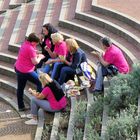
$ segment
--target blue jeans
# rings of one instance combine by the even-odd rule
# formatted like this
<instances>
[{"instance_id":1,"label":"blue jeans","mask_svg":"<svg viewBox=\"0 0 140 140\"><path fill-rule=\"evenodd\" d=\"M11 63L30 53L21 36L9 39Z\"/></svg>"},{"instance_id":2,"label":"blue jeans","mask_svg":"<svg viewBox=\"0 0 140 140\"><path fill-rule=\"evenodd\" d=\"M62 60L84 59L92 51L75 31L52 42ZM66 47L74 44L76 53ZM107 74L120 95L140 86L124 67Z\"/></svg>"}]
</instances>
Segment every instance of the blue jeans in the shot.
<instances>
[{"instance_id":1,"label":"blue jeans","mask_svg":"<svg viewBox=\"0 0 140 140\"><path fill-rule=\"evenodd\" d=\"M51 75L51 78L57 80L57 79L60 74L60 70L61 68L64 64L61 62L57 62L55 63L54 63Z\"/></svg>"},{"instance_id":2,"label":"blue jeans","mask_svg":"<svg viewBox=\"0 0 140 140\"><path fill-rule=\"evenodd\" d=\"M99 63L98 66L96 77L95 88L93 89L98 90L103 90L103 84L104 76L110 75L110 72L109 74L107 70L108 66L106 67Z\"/></svg>"},{"instance_id":3,"label":"blue jeans","mask_svg":"<svg viewBox=\"0 0 140 140\"><path fill-rule=\"evenodd\" d=\"M28 73L24 73L20 72L17 70L15 70L17 75L17 96L18 108L21 109L25 107L23 100L23 96L25 85L26 87L27 80L31 81L33 83L37 86L37 91L40 92L42 91L42 85L38 77L38 75L35 71Z\"/></svg>"},{"instance_id":4,"label":"blue jeans","mask_svg":"<svg viewBox=\"0 0 140 140\"><path fill-rule=\"evenodd\" d=\"M69 75L74 76L76 73L76 71L70 67L69 66L66 66L62 67L60 74L59 80L58 81L61 86L66 80L67 79L68 81L67 76L71 76Z\"/></svg>"},{"instance_id":5,"label":"blue jeans","mask_svg":"<svg viewBox=\"0 0 140 140\"><path fill-rule=\"evenodd\" d=\"M98 67L96 75L95 87L93 88L96 90L102 90L104 77L103 75L102 66L103 65L99 64Z\"/></svg>"},{"instance_id":6,"label":"blue jeans","mask_svg":"<svg viewBox=\"0 0 140 140\"><path fill-rule=\"evenodd\" d=\"M39 108L41 108L46 111L53 112L60 111L58 110L53 110L50 105L50 104L46 99L42 100L35 98L37 97L32 97L31 102L31 114L34 114L32 115L37 116Z\"/></svg>"},{"instance_id":7,"label":"blue jeans","mask_svg":"<svg viewBox=\"0 0 140 140\"><path fill-rule=\"evenodd\" d=\"M51 78L53 79L57 79L60 73L60 68L62 67L63 63L61 62L56 62L53 64L49 64L45 66L42 70L43 72L48 74L52 69ZM50 59L49 58L49 60L50 60Z\"/></svg>"}]
</instances>

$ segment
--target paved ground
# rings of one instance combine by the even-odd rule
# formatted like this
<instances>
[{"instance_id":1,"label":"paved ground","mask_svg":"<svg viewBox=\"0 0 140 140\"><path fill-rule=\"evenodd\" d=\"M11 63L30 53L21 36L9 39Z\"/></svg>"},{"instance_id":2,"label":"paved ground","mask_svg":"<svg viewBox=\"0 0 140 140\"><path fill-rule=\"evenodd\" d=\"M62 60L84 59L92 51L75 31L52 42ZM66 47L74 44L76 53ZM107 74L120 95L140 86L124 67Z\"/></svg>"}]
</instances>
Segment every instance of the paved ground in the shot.
<instances>
[{"instance_id":1,"label":"paved ground","mask_svg":"<svg viewBox=\"0 0 140 140\"><path fill-rule=\"evenodd\" d=\"M140 0L97 0L97 4L113 9L117 10L118 11L128 15L138 20L139 22L140 20L140 13L139 15L140 7Z\"/></svg>"},{"instance_id":2,"label":"paved ground","mask_svg":"<svg viewBox=\"0 0 140 140\"><path fill-rule=\"evenodd\" d=\"M14 110L8 105L4 102L0 100L0 140L33 140L35 134L36 128L37 127L25 125L24 122L25 120L24 119L20 119L20 118L16 111Z\"/></svg>"}]
</instances>

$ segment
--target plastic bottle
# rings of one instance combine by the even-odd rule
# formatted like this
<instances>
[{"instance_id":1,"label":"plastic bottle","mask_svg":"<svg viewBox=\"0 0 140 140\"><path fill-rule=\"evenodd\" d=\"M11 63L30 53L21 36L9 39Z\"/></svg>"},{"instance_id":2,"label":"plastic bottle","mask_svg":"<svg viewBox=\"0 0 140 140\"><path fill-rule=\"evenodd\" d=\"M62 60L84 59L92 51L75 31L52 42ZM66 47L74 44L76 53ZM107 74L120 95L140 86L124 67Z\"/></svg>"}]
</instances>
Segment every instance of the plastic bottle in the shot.
<instances>
[{"instance_id":1,"label":"plastic bottle","mask_svg":"<svg viewBox=\"0 0 140 140\"><path fill-rule=\"evenodd\" d=\"M75 74L74 79L75 85L78 86L79 85L77 76Z\"/></svg>"}]
</instances>

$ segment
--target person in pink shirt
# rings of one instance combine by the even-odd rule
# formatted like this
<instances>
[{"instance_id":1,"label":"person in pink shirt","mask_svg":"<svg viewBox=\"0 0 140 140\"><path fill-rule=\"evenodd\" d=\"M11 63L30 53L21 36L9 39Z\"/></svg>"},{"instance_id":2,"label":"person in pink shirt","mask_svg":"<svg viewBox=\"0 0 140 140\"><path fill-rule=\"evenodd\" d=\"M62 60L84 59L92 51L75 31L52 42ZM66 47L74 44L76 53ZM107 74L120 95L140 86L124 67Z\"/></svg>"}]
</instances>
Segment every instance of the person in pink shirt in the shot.
<instances>
[{"instance_id":1,"label":"person in pink shirt","mask_svg":"<svg viewBox=\"0 0 140 140\"><path fill-rule=\"evenodd\" d=\"M61 61L62 58L65 59L68 53L68 48L67 50L66 42L64 40L63 36L59 33L55 33L51 35L52 40L54 45L55 45L55 47L53 52L47 47L46 49L50 55L51 57L51 59L50 59L46 62L46 66L43 68L43 72L48 73L49 73L52 68L52 72L51 77L53 79L57 79L55 78L59 76L57 74L59 73L61 65L64 64Z\"/></svg>"},{"instance_id":2,"label":"person in pink shirt","mask_svg":"<svg viewBox=\"0 0 140 140\"><path fill-rule=\"evenodd\" d=\"M37 64L36 68L41 68L45 61L46 62L50 57L50 56L48 52L45 48L47 45L48 49L49 47L51 51L54 51L54 45L51 38L51 34L58 32L57 30L52 24L48 23L46 24L44 24L42 28L42 32L40 36L40 40L41 40L39 45L40 45L42 53L45 57L45 58L41 60L39 64Z\"/></svg>"},{"instance_id":3,"label":"person in pink shirt","mask_svg":"<svg viewBox=\"0 0 140 140\"><path fill-rule=\"evenodd\" d=\"M67 101L63 91L61 87L57 81L56 80L52 80L48 74L44 73L40 73L39 78L41 82L43 87L44 87L41 93L36 92L35 90L29 89L29 90L33 96L31 100L31 114L29 114L28 113L27 118L31 118L31 120L26 121L25 124L32 125L37 125L38 121L37 120L37 116L39 108L41 108L45 110L45 111L54 112L60 111L65 109L67 104Z\"/></svg>"},{"instance_id":4,"label":"person in pink shirt","mask_svg":"<svg viewBox=\"0 0 140 140\"><path fill-rule=\"evenodd\" d=\"M99 52L94 53L98 59L99 61L98 65L97 74L95 82L95 86L93 90L93 93L100 92L103 90L103 82L104 76L111 75L111 76L117 73L118 72L124 74L130 73L129 72L129 66L124 56L124 55L120 49L112 43L110 39L106 37L105 37L100 40L100 41L102 45L104 52L104 54L98 53Z\"/></svg>"},{"instance_id":5,"label":"person in pink shirt","mask_svg":"<svg viewBox=\"0 0 140 140\"><path fill-rule=\"evenodd\" d=\"M39 42L40 40L35 33L31 33L27 39L21 46L19 52L18 57L15 64L15 69L17 76L17 98L19 111L25 111L26 109L23 101L23 97L24 89L26 85L27 80L31 81L32 82L37 85L37 91L41 91L42 90L42 86L38 78L38 74L34 71L35 65L39 63L42 58L44 58L45 57L41 54L37 55L36 50L36 46Z\"/></svg>"}]
</instances>

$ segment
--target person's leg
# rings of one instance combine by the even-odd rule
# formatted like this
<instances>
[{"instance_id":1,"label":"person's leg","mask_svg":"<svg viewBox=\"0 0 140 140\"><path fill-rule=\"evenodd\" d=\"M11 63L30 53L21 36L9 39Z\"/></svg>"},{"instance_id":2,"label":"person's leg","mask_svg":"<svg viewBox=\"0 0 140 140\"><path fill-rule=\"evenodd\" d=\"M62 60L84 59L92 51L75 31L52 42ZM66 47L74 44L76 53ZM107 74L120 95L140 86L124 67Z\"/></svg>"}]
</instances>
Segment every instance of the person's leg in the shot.
<instances>
[{"instance_id":1,"label":"person's leg","mask_svg":"<svg viewBox=\"0 0 140 140\"><path fill-rule=\"evenodd\" d=\"M17 99L19 111L21 110L22 112L22 109L26 108L25 107L23 99L24 88L25 88L27 80L26 75L17 71L16 70L17 76Z\"/></svg>"},{"instance_id":2,"label":"person's leg","mask_svg":"<svg viewBox=\"0 0 140 140\"><path fill-rule=\"evenodd\" d=\"M31 113L33 116L37 116L38 112L38 109L41 108L46 111L53 112L57 111L59 110L54 110L50 107L50 103L46 100L42 100L38 99L35 97L33 97L31 101Z\"/></svg>"},{"instance_id":3,"label":"person's leg","mask_svg":"<svg viewBox=\"0 0 140 140\"><path fill-rule=\"evenodd\" d=\"M52 68L52 64L48 64L46 65L41 69L42 71L43 72L48 74L51 70ZM48 60L52 60L50 59L52 58L48 59Z\"/></svg>"},{"instance_id":4,"label":"person's leg","mask_svg":"<svg viewBox=\"0 0 140 140\"><path fill-rule=\"evenodd\" d=\"M103 89L102 90L104 77L103 75L103 72L102 67L103 69L102 65L99 64L98 66L96 78L94 90L97 90L102 91Z\"/></svg>"},{"instance_id":5,"label":"person's leg","mask_svg":"<svg viewBox=\"0 0 140 140\"><path fill-rule=\"evenodd\" d=\"M64 67L61 69L60 76L58 81L61 86L65 81L67 76L67 75L71 75L74 74L72 75L76 74L76 73L71 67L67 66L65 67Z\"/></svg>"},{"instance_id":6,"label":"person's leg","mask_svg":"<svg viewBox=\"0 0 140 140\"><path fill-rule=\"evenodd\" d=\"M27 74L27 79L32 82L37 86L37 91L40 92L42 91L42 85L39 79L38 74L34 71Z\"/></svg>"},{"instance_id":7,"label":"person's leg","mask_svg":"<svg viewBox=\"0 0 140 140\"><path fill-rule=\"evenodd\" d=\"M50 107L50 103L46 100L42 100L35 98L37 97L32 97L31 102L31 114L32 116L30 120L26 121L25 120L25 124L30 125L37 125L38 122L37 117L38 119L37 115L38 117L38 112L39 108L41 108L46 111L53 112L60 111L58 110L54 110Z\"/></svg>"},{"instance_id":8,"label":"person's leg","mask_svg":"<svg viewBox=\"0 0 140 140\"><path fill-rule=\"evenodd\" d=\"M51 78L54 79L56 79L57 81L57 79L60 74L60 70L61 68L64 64L61 62L58 62L54 63L53 69L51 74Z\"/></svg>"}]
</instances>

